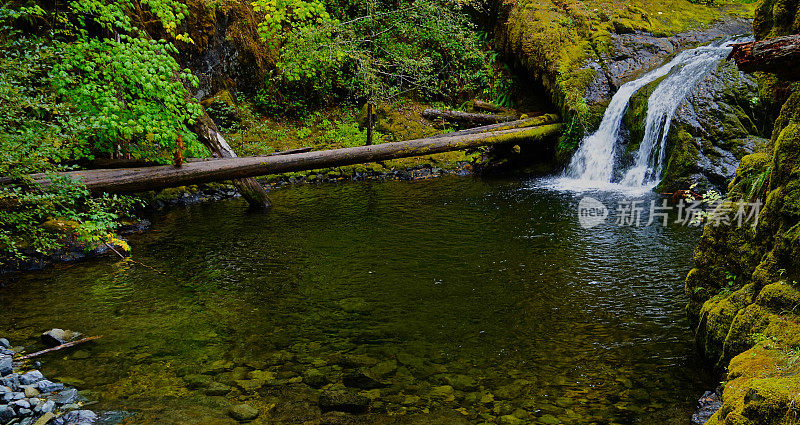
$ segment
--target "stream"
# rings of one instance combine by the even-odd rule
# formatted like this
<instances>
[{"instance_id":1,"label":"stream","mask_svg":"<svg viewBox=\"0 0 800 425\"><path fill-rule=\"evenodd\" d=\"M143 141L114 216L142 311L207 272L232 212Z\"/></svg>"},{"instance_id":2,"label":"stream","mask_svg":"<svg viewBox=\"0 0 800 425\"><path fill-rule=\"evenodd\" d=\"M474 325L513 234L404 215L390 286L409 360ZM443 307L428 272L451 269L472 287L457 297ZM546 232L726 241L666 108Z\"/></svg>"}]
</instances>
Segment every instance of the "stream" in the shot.
<instances>
[{"instance_id":1,"label":"stream","mask_svg":"<svg viewBox=\"0 0 800 425\"><path fill-rule=\"evenodd\" d=\"M13 276L0 291L0 335L36 349L40 333L53 327L76 330L88 335L104 335L100 341L40 358L44 375L79 387L97 410L125 410L137 413L125 423L194 424L231 423L226 412L231 404L247 403L262 412L254 423L410 423L687 424L699 395L716 384L695 353L684 310L683 282L701 231L682 225L626 227L609 220L587 230L578 223L577 206L584 194L553 190L542 182L468 176L408 182L380 181L290 187L270 193L275 206L268 214L250 211L241 199L177 209L152 217L152 230L130 237L133 255L123 262L113 258L77 263ZM339 390L369 399L369 412L344 422L340 413L322 413L320 395ZM589 193L613 211L617 202L634 196L648 206L657 194Z\"/></svg>"}]
</instances>

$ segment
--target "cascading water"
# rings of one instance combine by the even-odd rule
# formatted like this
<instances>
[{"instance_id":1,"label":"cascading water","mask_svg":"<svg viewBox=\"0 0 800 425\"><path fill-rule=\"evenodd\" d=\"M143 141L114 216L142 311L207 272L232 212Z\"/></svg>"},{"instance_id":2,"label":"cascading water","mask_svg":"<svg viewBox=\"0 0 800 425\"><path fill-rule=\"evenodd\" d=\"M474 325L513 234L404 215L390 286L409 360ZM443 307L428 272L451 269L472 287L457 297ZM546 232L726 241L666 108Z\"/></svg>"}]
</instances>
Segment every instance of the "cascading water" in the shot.
<instances>
[{"instance_id":1,"label":"cascading water","mask_svg":"<svg viewBox=\"0 0 800 425\"><path fill-rule=\"evenodd\" d=\"M658 86L649 98L644 137L636 154L634 165L626 172L619 184L631 187L639 186L654 187L658 182L662 171L665 158L666 143L669 133L671 122L679 105L702 78L715 68L719 62L725 58L731 50L727 43L720 46L710 46L698 48L687 52L691 54L676 71L671 72Z\"/></svg>"},{"instance_id":2,"label":"cascading water","mask_svg":"<svg viewBox=\"0 0 800 425\"><path fill-rule=\"evenodd\" d=\"M682 52L669 62L638 79L624 84L613 97L605 112L599 128L595 133L583 139L572 159L559 186L586 188L601 188L614 184L615 172L614 167L617 157L617 149L622 121L631 98L641 88L662 77L667 76L658 86L650 98L646 123L646 133L636 156L634 165L616 186L623 188L650 188L658 182L664 160L664 144L667 138L670 124L677 108L692 88L730 52L729 42L722 45L706 46Z\"/></svg>"}]
</instances>

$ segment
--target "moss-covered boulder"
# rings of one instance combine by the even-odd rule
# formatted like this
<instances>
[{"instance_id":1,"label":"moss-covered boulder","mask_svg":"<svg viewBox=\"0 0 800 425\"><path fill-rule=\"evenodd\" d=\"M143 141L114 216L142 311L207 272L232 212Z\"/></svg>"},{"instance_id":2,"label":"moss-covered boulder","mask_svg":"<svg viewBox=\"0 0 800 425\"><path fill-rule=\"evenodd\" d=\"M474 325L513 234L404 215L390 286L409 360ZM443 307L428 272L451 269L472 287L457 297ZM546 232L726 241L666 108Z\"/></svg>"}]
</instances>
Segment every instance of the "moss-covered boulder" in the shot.
<instances>
[{"instance_id":1,"label":"moss-covered boulder","mask_svg":"<svg viewBox=\"0 0 800 425\"><path fill-rule=\"evenodd\" d=\"M796 423L798 416L796 401L800 396L800 294L800 167L800 86L773 81L769 87L783 86L790 96L780 95L772 98L783 105L774 126L771 138L764 151L744 157L728 189L731 197L762 204L756 227L706 227L695 254L696 267L686 278L686 292L691 300L687 308L696 332L698 344L704 347L707 355L721 367L727 366L728 372L723 395L723 407L707 422L712 425L755 424L774 425ZM764 0L758 6L754 29L758 37L780 35L800 29L800 10L797 0ZM732 273L737 276L732 285L727 284Z\"/></svg>"},{"instance_id":2,"label":"moss-covered boulder","mask_svg":"<svg viewBox=\"0 0 800 425\"><path fill-rule=\"evenodd\" d=\"M679 106L673 119L667 144L667 155L659 191L672 192L697 184L703 190L713 189L723 193L735 175L740 160L749 154L767 150L769 132L772 126L765 108L765 102L759 98L759 84L755 78L740 72L732 62L723 61L717 68L704 78Z\"/></svg>"}]
</instances>

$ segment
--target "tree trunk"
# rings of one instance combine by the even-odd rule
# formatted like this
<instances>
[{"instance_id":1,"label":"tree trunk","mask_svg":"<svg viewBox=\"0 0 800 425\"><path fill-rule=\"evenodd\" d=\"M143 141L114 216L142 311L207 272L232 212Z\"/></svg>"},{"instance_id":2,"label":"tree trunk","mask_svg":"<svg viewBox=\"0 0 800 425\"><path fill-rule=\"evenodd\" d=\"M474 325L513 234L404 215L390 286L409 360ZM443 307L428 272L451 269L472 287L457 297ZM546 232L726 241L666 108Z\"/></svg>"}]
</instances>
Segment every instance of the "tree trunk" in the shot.
<instances>
[{"instance_id":1,"label":"tree trunk","mask_svg":"<svg viewBox=\"0 0 800 425\"><path fill-rule=\"evenodd\" d=\"M443 119L449 121L476 124L491 124L512 121L518 118L513 116L494 115L490 114L470 113L458 111L431 109L425 109L422 113L423 117L433 120L438 119Z\"/></svg>"},{"instance_id":2,"label":"tree trunk","mask_svg":"<svg viewBox=\"0 0 800 425\"><path fill-rule=\"evenodd\" d=\"M790 80L800 80L800 35L792 35L790 36L778 37L766 40L734 45L729 59L733 58L739 68L747 73L759 71L773 73Z\"/></svg>"},{"instance_id":3,"label":"tree trunk","mask_svg":"<svg viewBox=\"0 0 800 425\"><path fill-rule=\"evenodd\" d=\"M219 131L211 118L204 111L203 115L196 120L195 127L195 131L202 143L209 148L214 156L218 158L236 158L237 156ZM267 193L263 187L252 177L235 179L234 178L233 183L241 194L247 201L251 207L258 208L268 208L272 205Z\"/></svg>"},{"instance_id":4,"label":"tree trunk","mask_svg":"<svg viewBox=\"0 0 800 425\"><path fill-rule=\"evenodd\" d=\"M373 115L373 106L371 102L367 105L367 136L366 145L372 145L373 139L374 116Z\"/></svg>"},{"instance_id":5,"label":"tree trunk","mask_svg":"<svg viewBox=\"0 0 800 425\"><path fill-rule=\"evenodd\" d=\"M503 143L540 142L561 133L561 124L549 124L536 127L508 129L468 135L430 138L349 148L284 155L232 158L187 163L180 167L165 166L125 169L89 170L66 172L61 174L80 180L94 193L128 193L232 179L244 179L257 176L381 161L393 159L434 154L448 151L469 149ZM36 183L47 186L50 182L45 174L37 174L30 176Z\"/></svg>"}]
</instances>

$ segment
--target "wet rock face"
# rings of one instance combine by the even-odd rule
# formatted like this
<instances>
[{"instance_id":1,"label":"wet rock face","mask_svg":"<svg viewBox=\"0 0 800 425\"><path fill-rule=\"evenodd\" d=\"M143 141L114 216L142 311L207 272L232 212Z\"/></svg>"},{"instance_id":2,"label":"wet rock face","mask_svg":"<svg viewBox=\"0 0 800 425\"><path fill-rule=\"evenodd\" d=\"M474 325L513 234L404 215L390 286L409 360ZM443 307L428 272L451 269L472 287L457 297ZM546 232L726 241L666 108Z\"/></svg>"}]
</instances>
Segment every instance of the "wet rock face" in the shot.
<instances>
[{"instance_id":1,"label":"wet rock face","mask_svg":"<svg viewBox=\"0 0 800 425\"><path fill-rule=\"evenodd\" d=\"M612 34L611 39L611 48L606 52L600 53L598 59L588 62L587 67L597 71L586 93L586 99L589 104L601 103L610 100L614 93L621 85L638 77L649 70L658 66L671 56L688 47L708 43L716 39L751 33L749 21L741 20L730 20L718 24L706 30L700 31L691 31L673 36L667 37L638 32L634 33Z\"/></svg>"},{"instance_id":2,"label":"wet rock face","mask_svg":"<svg viewBox=\"0 0 800 425\"><path fill-rule=\"evenodd\" d=\"M676 112L668 141L666 162L659 190L669 192L685 189L696 183L700 189L714 189L721 193L726 193L728 183L732 180L742 158L765 147L771 126L768 122L764 106L759 98L758 83L753 77L742 73L730 62L723 62L699 84L681 104Z\"/></svg>"}]
</instances>

